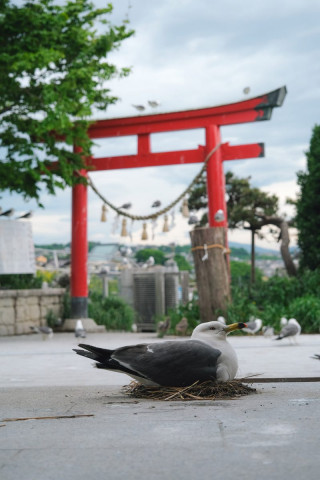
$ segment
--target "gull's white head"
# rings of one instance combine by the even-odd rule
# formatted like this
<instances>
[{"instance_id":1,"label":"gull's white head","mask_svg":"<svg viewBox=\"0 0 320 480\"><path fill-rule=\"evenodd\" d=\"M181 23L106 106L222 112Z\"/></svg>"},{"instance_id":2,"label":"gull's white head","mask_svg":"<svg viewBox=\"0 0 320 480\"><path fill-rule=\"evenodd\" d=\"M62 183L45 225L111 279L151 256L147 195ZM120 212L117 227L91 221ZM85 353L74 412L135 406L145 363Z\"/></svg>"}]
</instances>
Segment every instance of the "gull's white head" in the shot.
<instances>
[{"instance_id":1,"label":"gull's white head","mask_svg":"<svg viewBox=\"0 0 320 480\"><path fill-rule=\"evenodd\" d=\"M193 331L191 338L195 339L198 338L204 338L208 339L210 338L225 339L227 334L235 330L245 328L247 325L244 323L236 323L228 325L224 325L222 322L215 321L208 322L202 323L196 327Z\"/></svg>"}]
</instances>

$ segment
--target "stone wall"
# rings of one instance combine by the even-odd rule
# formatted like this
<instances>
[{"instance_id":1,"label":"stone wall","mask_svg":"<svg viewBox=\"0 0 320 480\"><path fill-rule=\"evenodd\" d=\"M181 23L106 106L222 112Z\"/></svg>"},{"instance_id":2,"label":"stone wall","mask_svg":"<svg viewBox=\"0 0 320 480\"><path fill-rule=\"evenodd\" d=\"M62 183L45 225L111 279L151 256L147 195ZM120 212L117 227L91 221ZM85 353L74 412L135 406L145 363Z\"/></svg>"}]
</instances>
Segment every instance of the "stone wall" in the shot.
<instances>
[{"instance_id":1,"label":"stone wall","mask_svg":"<svg viewBox=\"0 0 320 480\"><path fill-rule=\"evenodd\" d=\"M51 310L58 318L61 317L62 311L63 296L65 291L63 288L49 288L47 289L13 290L0 290L0 336L15 335L30 333L30 326L41 326L46 325L46 315Z\"/></svg>"}]
</instances>

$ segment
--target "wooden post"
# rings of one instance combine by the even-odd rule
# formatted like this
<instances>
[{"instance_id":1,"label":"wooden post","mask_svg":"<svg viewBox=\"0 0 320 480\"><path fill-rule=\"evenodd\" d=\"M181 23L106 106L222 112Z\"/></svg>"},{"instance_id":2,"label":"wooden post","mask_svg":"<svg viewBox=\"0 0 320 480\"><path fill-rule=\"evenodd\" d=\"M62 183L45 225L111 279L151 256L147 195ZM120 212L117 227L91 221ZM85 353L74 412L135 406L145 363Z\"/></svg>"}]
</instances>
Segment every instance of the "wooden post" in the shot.
<instances>
[{"instance_id":1,"label":"wooden post","mask_svg":"<svg viewBox=\"0 0 320 480\"><path fill-rule=\"evenodd\" d=\"M199 300L200 316L201 321L206 322L214 320L221 313L216 310L226 311L227 303L230 298L230 290L227 261L226 256L225 240L226 236L224 227L214 227L212 228L197 228L190 232L191 242L195 268Z\"/></svg>"}]
</instances>

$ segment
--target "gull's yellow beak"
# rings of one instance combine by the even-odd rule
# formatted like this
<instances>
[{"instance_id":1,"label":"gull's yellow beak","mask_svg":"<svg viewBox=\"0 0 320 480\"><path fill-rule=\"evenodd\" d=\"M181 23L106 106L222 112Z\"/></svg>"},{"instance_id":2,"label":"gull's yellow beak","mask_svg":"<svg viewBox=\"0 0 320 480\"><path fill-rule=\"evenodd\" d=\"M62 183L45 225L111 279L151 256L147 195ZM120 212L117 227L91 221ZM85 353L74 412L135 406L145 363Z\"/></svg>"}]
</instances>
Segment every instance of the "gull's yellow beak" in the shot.
<instances>
[{"instance_id":1,"label":"gull's yellow beak","mask_svg":"<svg viewBox=\"0 0 320 480\"><path fill-rule=\"evenodd\" d=\"M224 332L229 333L235 330L240 329L247 327L248 326L244 323L232 323L234 324L227 325Z\"/></svg>"}]
</instances>

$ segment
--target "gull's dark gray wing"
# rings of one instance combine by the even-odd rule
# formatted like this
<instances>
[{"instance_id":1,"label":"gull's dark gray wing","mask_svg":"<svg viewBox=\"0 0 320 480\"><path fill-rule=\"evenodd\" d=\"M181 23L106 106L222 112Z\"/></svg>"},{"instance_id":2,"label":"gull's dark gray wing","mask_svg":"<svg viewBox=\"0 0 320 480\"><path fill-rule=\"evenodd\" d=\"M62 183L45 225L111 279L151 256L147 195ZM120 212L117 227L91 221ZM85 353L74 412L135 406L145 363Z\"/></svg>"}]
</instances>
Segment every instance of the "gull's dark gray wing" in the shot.
<instances>
[{"instance_id":1,"label":"gull's dark gray wing","mask_svg":"<svg viewBox=\"0 0 320 480\"><path fill-rule=\"evenodd\" d=\"M186 341L169 341L161 343L139 344L140 345L121 347L112 352L111 358L113 362L117 362L119 366L141 377L146 378L158 384L165 386L188 386L198 380L201 381L216 380L217 360L221 354L220 350L215 349L200 341L194 340Z\"/></svg>"}]
</instances>

